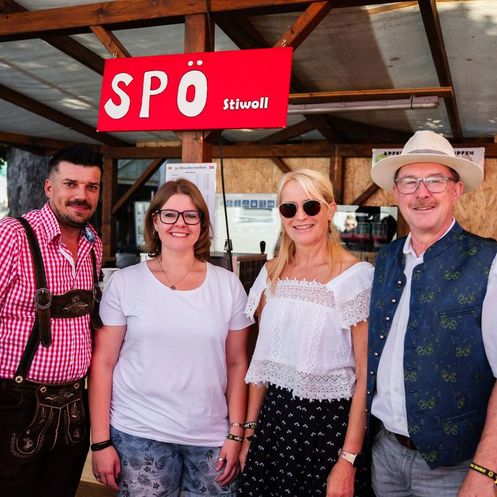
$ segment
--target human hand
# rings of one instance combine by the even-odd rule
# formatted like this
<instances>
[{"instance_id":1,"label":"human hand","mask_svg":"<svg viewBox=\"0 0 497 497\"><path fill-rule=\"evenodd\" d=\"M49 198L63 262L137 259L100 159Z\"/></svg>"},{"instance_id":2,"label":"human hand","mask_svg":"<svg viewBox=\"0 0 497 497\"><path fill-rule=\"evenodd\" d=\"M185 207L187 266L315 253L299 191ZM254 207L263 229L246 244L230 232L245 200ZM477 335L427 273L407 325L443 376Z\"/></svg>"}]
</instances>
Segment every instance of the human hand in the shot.
<instances>
[{"instance_id":1,"label":"human hand","mask_svg":"<svg viewBox=\"0 0 497 497\"><path fill-rule=\"evenodd\" d=\"M355 467L347 461L341 458L339 458L333 467L327 479L327 484L326 497L353 497L354 493Z\"/></svg>"},{"instance_id":2,"label":"human hand","mask_svg":"<svg viewBox=\"0 0 497 497\"><path fill-rule=\"evenodd\" d=\"M243 472L246 464L247 457L251 442L245 438L239 455L239 459L241 471Z\"/></svg>"},{"instance_id":3,"label":"human hand","mask_svg":"<svg viewBox=\"0 0 497 497\"><path fill-rule=\"evenodd\" d=\"M226 440L220 451L215 468L216 471L223 471L216 480L220 485L225 486L232 482L240 472L239 461L239 455L242 443L231 440Z\"/></svg>"},{"instance_id":4,"label":"human hand","mask_svg":"<svg viewBox=\"0 0 497 497\"><path fill-rule=\"evenodd\" d=\"M471 470L469 470L459 490L458 497L497 497L497 485L488 477Z\"/></svg>"},{"instance_id":5,"label":"human hand","mask_svg":"<svg viewBox=\"0 0 497 497\"><path fill-rule=\"evenodd\" d=\"M111 446L101 450L92 452L92 467L94 476L96 480L114 490L119 492L119 487L117 482L120 472L120 460L115 448Z\"/></svg>"}]
</instances>

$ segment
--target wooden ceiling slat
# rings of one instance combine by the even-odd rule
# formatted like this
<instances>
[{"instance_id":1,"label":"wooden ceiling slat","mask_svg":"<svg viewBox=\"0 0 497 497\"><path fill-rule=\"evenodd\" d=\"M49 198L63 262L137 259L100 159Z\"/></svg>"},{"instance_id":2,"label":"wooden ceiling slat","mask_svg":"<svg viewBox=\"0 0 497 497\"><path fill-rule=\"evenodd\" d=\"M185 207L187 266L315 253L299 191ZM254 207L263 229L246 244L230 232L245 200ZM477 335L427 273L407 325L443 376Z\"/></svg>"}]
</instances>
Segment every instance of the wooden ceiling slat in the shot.
<instances>
[{"instance_id":1,"label":"wooden ceiling slat","mask_svg":"<svg viewBox=\"0 0 497 497\"><path fill-rule=\"evenodd\" d=\"M450 69L441 26L435 0L418 0L419 6L430 48L435 68L436 69L440 85L445 86L453 87ZM452 131L453 136L457 141L463 138L462 128L457 105L455 93L450 97L445 97L445 102L449 121Z\"/></svg>"},{"instance_id":2,"label":"wooden ceiling slat","mask_svg":"<svg viewBox=\"0 0 497 497\"><path fill-rule=\"evenodd\" d=\"M122 58L131 57L131 55L120 41L112 32L101 26L94 25L90 27L91 30L99 40L113 58Z\"/></svg>"},{"instance_id":3,"label":"wooden ceiling slat","mask_svg":"<svg viewBox=\"0 0 497 497\"><path fill-rule=\"evenodd\" d=\"M375 184L371 184L367 189L350 203L350 205L361 205L369 199L373 194L377 192L380 188L379 186Z\"/></svg>"},{"instance_id":4,"label":"wooden ceiling slat","mask_svg":"<svg viewBox=\"0 0 497 497\"><path fill-rule=\"evenodd\" d=\"M12 89L0 84L0 98L25 109L33 113L43 117L51 121L67 127L74 130L99 142L112 146L125 146L126 143L106 133L97 133L94 127L88 125L76 119L20 93Z\"/></svg>"},{"instance_id":5,"label":"wooden ceiling slat","mask_svg":"<svg viewBox=\"0 0 497 497\"><path fill-rule=\"evenodd\" d=\"M309 5L306 9L293 24L276 43L274 47L293 47L295 50L309 35L327 15L331 9L331 4L327 1L322 1Z\"/></svg>"},{"instance_id":6,"label":"wooden ceiling slat","mask_svg":"<svg viewBox=\"0 0 497 497\"><path fill-rule=\"evenodd\" d=\"M24 147L28 147L31 149L36 149L39 155L46 155L51 154L55 151L75 143L71 141L25 135L14 133L4 132L0 132L0 143L8 145L12 145L20 148Z\"/></svg>"}]
</instances>

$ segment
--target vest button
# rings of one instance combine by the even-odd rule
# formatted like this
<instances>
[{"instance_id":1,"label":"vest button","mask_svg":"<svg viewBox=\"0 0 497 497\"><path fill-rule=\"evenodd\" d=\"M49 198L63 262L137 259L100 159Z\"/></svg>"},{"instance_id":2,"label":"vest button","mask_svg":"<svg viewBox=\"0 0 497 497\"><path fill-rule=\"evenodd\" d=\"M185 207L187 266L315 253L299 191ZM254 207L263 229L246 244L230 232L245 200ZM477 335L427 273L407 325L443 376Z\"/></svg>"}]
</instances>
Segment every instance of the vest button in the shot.
<instances>
[{"instance_id":1,"label":"vest button","mask_svg":"<svg viewBox=\"0 0 497 497\"><path fill-rule=\"evenodd\" d=\"M384 335L383 334L378 337L382 340L384 339Z\"/></svg>"},{"instance_id":2,"label":"vest button","mask_svg":"<svg viewBox=\"0 0 497 497\"><path fill-rule=\"evenodd\" d=\"M374 356L377 357L379 356L379 353L378 352L374 352Z\"/></svg>"},{"instance_id":3,"label":"vest button","mask_svg":"<svg viewBox=\"0 0 497 497\"><path fill-rule=\"evenodd\" d=\"M370 375L374 376L375 372L372 370L370 370Z\"/></svg>"},{"instance_id":4,"label":"vest button","mask_svg":"<svg viewBox=\"0 0 497 497\"><path fill-rule=\"evenodd\" d=\"M390 317L388 316L386 316L385 319L386 321L390 321Z\"/></svg>"},{"instance_id":5,"label":"vest button","mask_svg":"<svg viewBox=\"0 0 497 497\"><path fill-rule=\"evenodd\" d=\"M367 392L367 395L370 395L371 393L371 392L369 389Z\"/></svg>"},{"instance_id":6,"label":"vest button","mask_svg":"<svg viewBox=\"0 0 497 497\"><path fill-rule=\"evenodd\" d=\"M403 282L400 280L398 280L397 283L397 287L400 288L403 286Z\"/></svg>"},{"instance_id":7,"label":"vest button","mask_svg":"<svg viewBox=\"0 0 497 497\"><path fill-rule=\"evenodd\" d=\"M397 301L394 297L391 301L391 303L396 303Z\"/></svg>"}]
</instances>

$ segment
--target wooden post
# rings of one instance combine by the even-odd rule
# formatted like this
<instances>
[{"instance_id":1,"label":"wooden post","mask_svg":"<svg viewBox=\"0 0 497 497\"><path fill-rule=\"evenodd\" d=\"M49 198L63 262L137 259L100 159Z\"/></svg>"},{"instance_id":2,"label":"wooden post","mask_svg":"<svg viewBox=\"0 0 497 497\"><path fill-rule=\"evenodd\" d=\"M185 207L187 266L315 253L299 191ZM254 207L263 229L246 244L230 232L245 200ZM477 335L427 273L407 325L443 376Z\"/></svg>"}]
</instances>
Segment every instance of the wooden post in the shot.
<instances>
[{"instance_id":1,"label":"wooden post","mask_svg":"<svg viewBox=\"0 0 497 497\"><path fill-rule=\"evenodd\" d=\"M330 157L330 179L332 183L333 187L335 201L337 205L343 204L344 192L344 160L343 156L337 155L336 152Z\"/></svg>"},{"instance_id":2,"label":"wooden post","mask_svg":"<svg viewBox=\"0 0 497 497\"><path fill-rule=\"evenodd\" d=\"M115 265L116 243L116 226L115 219L112 213L113 206L117 195L117 159L109 158L105 158L102 182L102 223L103 259L103 264L109 266Z\"/></svg>"},{"instance_id":3,"label":"wooden post","mask_svg":"<svg viewBox=\"0 0 497 497\"><path fill-rule=\"evenodd\" d=\"M185 16L185 32L184 49L185 53L212 51L214 42L214 32L213 25L209 23L206 14L195 14ZM187 163L212 162L212 145L205 141L205 133L201 130L187 131L181 133L182 149L182 162Z\"/></svg>"}]
</instances>

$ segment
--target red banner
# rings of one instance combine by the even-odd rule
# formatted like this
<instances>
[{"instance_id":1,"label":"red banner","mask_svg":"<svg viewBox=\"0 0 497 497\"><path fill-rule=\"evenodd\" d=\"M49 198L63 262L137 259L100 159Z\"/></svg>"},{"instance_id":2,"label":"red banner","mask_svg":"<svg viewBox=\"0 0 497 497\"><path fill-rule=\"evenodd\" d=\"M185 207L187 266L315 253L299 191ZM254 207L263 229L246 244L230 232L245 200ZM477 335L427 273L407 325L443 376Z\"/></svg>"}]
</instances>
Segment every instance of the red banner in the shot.
<instances>
[{"instance_id":1,"label":"red banner","mask_svg":"<svg viewBox=\"0 0 497 497\"><path fill-rule=\"evenodd\" d=\"M177 130L243 128L274 128L286 126L292 55L292 48L228 51L112 59L106 60L102 88L97 129L103 131Z\"/></svg>"}]
</instances>

